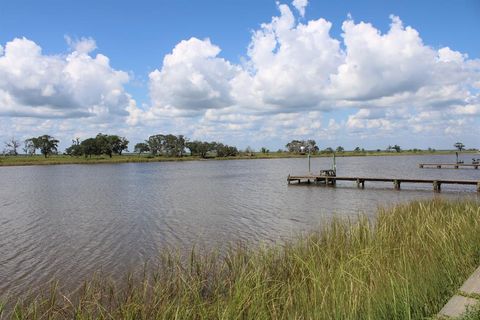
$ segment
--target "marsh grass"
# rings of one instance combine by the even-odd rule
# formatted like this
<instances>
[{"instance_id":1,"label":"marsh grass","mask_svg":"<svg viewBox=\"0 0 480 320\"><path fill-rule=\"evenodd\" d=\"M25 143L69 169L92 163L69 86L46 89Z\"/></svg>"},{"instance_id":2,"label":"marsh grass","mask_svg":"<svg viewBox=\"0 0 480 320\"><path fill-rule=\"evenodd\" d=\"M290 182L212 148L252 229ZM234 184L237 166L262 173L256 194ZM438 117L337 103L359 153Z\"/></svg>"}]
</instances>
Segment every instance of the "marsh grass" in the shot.
<instances>
[{"instance_id":1,"label":"marsh grass","mask_svg":"<svg viewBox=\"0 0 480 320\"><path fill-rule=\"evenodd\" d=\"M223 253L197 254L194 250L187 260L171 253L160 256L158 268L134 276L129 274L124 281L115 283L99 275L84 283L81 289L74 293L63 292L56 284L37 297L27 300L17 299L13 311L4 312L4 318L25 319L285 319L418 319L434 316L480 263L480 210L478 202L461 201L457 202L436 200L412 203L379 210L374 220L365 216L352 220L334 219L323 228L280 246L251 249L238 245Z\"/></svg>"}]
</instances>

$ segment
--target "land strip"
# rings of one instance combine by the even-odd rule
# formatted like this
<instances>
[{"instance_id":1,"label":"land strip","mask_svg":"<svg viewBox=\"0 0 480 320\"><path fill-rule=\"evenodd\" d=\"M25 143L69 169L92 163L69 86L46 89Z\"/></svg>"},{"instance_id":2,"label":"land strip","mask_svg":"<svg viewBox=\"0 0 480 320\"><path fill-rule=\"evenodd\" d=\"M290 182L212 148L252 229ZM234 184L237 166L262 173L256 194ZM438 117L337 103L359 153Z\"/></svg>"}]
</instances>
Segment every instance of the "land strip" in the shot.
<instances>
[{"instance_id":1,"label":"land strip","mask_svg":"<svg viewBox=\"0 0 480 320\"><path fill-rule=\"evenodd\" d=\"M104 163L108 164L123 163L178 161L195 161L218 160L241 160L264 159L300 158L304 158L308 155L303 154L283 152L278 152L262 153L261 152L248 154L243 153L237 156L224 158L214 157L203 158L195 156L174 157L143 155L133 154L115 155L111 158L107 156L79 157L64 155L53 155L46 158L40 155L30 156L23 155L13 156L0 156L0 166L19 166L42 165L79 164L100 164ZM338 157L352 157L375 156L400 156L423 155L454 155L456 151L448 150L443 150L434 152L428 151L423 151L413 152L409 151L395 152L379 152L373 151L357 152L347 151L335 154ZM321 153L311 155L311 158L332 157L332 153ZM476 153L473 151L465 151L465 153Z\"/></svg>"}]
</instances>

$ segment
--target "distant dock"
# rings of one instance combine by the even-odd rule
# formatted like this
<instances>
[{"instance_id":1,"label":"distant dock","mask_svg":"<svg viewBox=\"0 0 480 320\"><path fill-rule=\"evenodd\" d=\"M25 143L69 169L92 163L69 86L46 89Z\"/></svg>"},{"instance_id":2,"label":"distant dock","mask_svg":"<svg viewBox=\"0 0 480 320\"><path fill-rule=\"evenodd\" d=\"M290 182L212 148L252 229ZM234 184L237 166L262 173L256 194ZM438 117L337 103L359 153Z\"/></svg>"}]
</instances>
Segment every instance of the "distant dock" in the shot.
<instances>
[{"instance_id":1,"label":"distant dock","mask_svg":"<svg viewBox=\"0 0 480 320\"><path fill-rule=\"evenodd\" d=\"M464 168L469 168L478 169L480 166L480 164L473 164L453 163L420 163L418 168L436 168L440 169L445 168L451 168L455 169Z\"/></svg>"},{"instance_id":2,"label":"distant dock","mask_svg":"<svg viewBox=\"0 0 480 320\"><path fill-rule=\"evenodd\" d=\"M470 180L458 180L436 179L409 179L387 178L350 177L329 176L323 175L297 175L299 176L289 175L287 179L288 184L310 184L312 183L330 185L335 186L337 181L350 181L355 182L358 188L365 188L365 182L391 182L395 190L400 190L401 184L403 183L428 184L432 186L434 191L439 192L441 191L441 186L446 184L459 185L471 185L476 186L476 191L480 193L480 181Z\"/></svg>"}]
</instances>

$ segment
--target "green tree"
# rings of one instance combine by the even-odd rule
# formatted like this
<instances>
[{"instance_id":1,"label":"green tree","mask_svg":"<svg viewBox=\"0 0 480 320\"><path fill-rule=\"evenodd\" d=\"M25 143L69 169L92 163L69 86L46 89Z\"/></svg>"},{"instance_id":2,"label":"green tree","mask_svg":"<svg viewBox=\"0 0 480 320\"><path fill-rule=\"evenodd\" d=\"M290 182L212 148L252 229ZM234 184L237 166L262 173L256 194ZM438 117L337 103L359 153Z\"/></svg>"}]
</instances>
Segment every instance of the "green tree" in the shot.
<instances>
[{"instance_id":1,"label":"green tree","mask_svg":"<svg viewBox=\"0 0 480 320\"><path fill-rule=\"evenodd\" d=\"M90 157L93 155L101 155L102 153L102 149L100 145L98 144L98 140L95 138L89 138L84 140L80 143L84 156L85 154L85 158Z\"/></svg>"},{"instance_id":2,"label":"green tree","mask_svg":"<svg viewBox=\"0 0 480 320\"><path fill-rule=\"evenodd\" d=\"M116 135L112 135L108 136L108 138L109 141L112 146L112 148L113 152L119 155L122 155L122 152L128 150L128 146L129 142L125 137L120 137Z\"/></svg>"},{"instance_id":3,"label":"green tree","mask_svg":"<svg viewBox=\"0 0 480 320\"><path fill-rule=\"evenodd\" d=\"M137 143L134 148L134 152L138 153L139 155L144 152L149 152L150 150L150 148L148 144L146 143Z\"/></svg>"},{"instance_id":4,"label":"green tree","mask_svg":"<svg viewBox=\"0 0 480 320\"><path fill-rule=\"evenodd\" d=\"M357 146L354 150L356 152L360 152L361 151L360 147Z\"/></svg>"},{"instance_id":5,"label":"green tree","mask_svg":"<svg viewBox=\"0 0 480 320\"><path fill-rule=\"evenodd\" d=\"M35 155L36 153L38 142L37 143L37 138L29 138L31 139L26 139L24 142L24 146L23 151L24 149L25 154L31 155Z\"/></svg>"},{"instance_id":6,"label":"green tree","mask_svg":"<svg viewBox=\"0 0 480 320\"><path fill-rule=\"evenodd\" d=\"M342 146L338 146L336 149L336 152L340 153L344 152L344 148Z\"/></svg>"},{"instance_id":7,"label":"green tree","mask_svg":"<svg viewBox=\"0 0 480 320\"><path fill-rule=\"evenodd\" d=\"M59 140L58 140L51 136L47 135L43 135L36 138L32 138L32 140L35 144L35 148L40 150L40 151L44 156L46 158L50 155L57 153L57 151Z\"/></svg>"},{"instance_id":8,"label":"green tree","mask_svg":"<svg viewBox=\"0 0 480 320\"><path fill-rule=\"evenodd\" d=\"M197 141L188 142L186 143L186 147L190 150L191 154L195 156L199 156L203 158L206 158L208 152L212 151L214 148L214 143L205 142L196 140Z\"/></svg>"},{"instance_id":9,"label":"green tree","mask_svg":"<svg viewBox=\"0 0 480 320\"><path fill-rule=\"evenodd\" d=\"M311 140L293 140L290 142L286 144L286 149L287 148L289 152L296 153L314 153L318 151L319 149L317 145L316 146L316 142L317 141L309 139Z\"/></svg>"},{"instance_id":10,"label":"green tree","mask_svg":"<svg viewBox=\"0 0 480 320\"><path fill-rule=\"evenodd\" d=\"M465 149L465 145L463 143L459 142L458 142L454 144L454 147L460 151L460 152Z\"/></svg>"},{"instance_id":11,"label":"green tree","mask_svg":"<svg viewBox=\"0 0 480 320\"><path fill-rule=\"evenodd\" d=\"M82 156L84 153L84 151L79 138L74 139L76 140L72 140L72 144L70 147L66 148L65 153L72 156Z\"/></svg>"},{"instance_id":12,"label":"green tree","mask_svg":"<svg viewBox=\"0 0 480 320\"><path fill-rule=\"evenodd\" d=\"M238 149L235 147L230 146L222 144L223 143L215 143L215 148L218 157L225 157L234 156L238 155Z\"/></svg>"}]
</instances>

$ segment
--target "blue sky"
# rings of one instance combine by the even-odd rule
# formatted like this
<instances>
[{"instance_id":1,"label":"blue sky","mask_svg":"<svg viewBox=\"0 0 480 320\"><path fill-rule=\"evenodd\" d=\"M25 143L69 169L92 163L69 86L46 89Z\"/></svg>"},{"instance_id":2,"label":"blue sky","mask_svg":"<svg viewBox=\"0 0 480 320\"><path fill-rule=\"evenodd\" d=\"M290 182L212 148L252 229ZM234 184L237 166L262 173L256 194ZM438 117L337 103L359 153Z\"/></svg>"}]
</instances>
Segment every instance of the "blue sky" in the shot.
<instances>
[{"instance_id":1,"label":"blue sky","mask_svg":"<svg viewBox=\"0 0 480 320\"><path fill-rule=\"evenodd\" d=\"M378 149L388 144L399 144L408 147L448 147L458 139L473 147L480 147L471 128L478 128L480 109L478 96L480 44L475 38L480 30L480 1L311 1L303 3L304 17L291 2L259 1L7 1L0 3L0 43L5 59L10 51L9 60L0 65L0 76L5 75L0 82L0 140L14 136L22 139L44 130L67 141L77 136L83 138L101 131L118 132L137 142L155 133L163 132L182 133L193 138L221 140L244 147L248 145L258 147L265 145L273 149L281 147L291 138L315 138L322 147L341 145L353 148L358 145ZM382 75L399 73L384 66L364 66L366 72L342 76L336 88L315 85L335 74L339 66L348 62L367 63L364 58L354 55L354 47L349 48L343 36L342 23L352 20L351 35L363 32L356 52L362 51L360 46L379 45L373 55L379 54L378 59L418 41L407 36L396 39L394 35L383 44L373 39L359 22L370 23L379 34L387 35L393 22L391 14L399 18L405 34L408 25L414 29L423 45L432 52L417 48L419 57L394 58L396 65L407 65L416 59L429 71L432 67L427 56L445 63L454 63L439 53L443 47L463 55L463 61L455 61L456 66L442 66L432 79L419 79L420 75L412 71L384 81L393 83L383 89L377 82L363 88L347 79L359 77L358 82L367 82L378 72ZM72 72L68 66L69 56L78 49L77 44L92 41L84 53L96 67L97 53L108 58L108 67L95 77L113 86L102 86L104 92L86 89L81 79L91 79L84 75L67 89L59 82L51 83L43 78L31 77L39 81L22 87L15 78L15 69L25 78L38 71L34 63L46 64L53 63L48 57L57 57ZM321 42L312 54L341 54L350 58L306 64L299 53L288 52L288 45L299 44L292 37L303 37L298 27L321 18L330 23L329 38L338 41L338 50ZM25 50L6 50L8 43L23 37L42 49L41 54L28 65L18 62L23 60L14 54ZM271 32L278 41L274 50L277 68L261 58L263 47L252 39L255 32L261 32L266 40ZM164 65L164 58L183 41L193 38L201 42L188 42L170 71ZM289 13L281 10L286 6L296 21L288 27L291 32L282 40L281 30L273 28L275 17L288 23ZM289 67L290 62L295 74L315 70L318 74L308 79L289 79L292 74L275 72ZM247 90L252 90L252 99L244 101L237 96L247 95L244 84L233 87L239 82L254 83ZM311 81L314 92L292 86ZM174 72L192 61L199 65L178 73ZM204 69L198 59L206 59L214 64ZM68 95L77 90L81 85L80 95L70 101ZM191 82L191 74L197 74L205 83ZM303 96L287 101L293 95L289 92L303 92ZM184 52L205 52L194 59ZM459 78L454 82L440 81L441 74L448 78ZM66 72L60 70L46 78L51 79ZM435 92L444 92L440 99L432 98ZM351 89L352 93L339 97L337 91L347 92ZM278 77L285 78L287 83L276 84ZM108 103L94 98L110 96ZM250 78L245 80L242 72L249 73ZM325 68L331 68L328 75L323 74ZM263 29L262 24L270 24L271 28ZM427 99L433 99L429 104L421 105ZM46 67L43 72L51 72L52 68ZM18 42L18 48L28 44ZM155 69L159 73L152 81ZM28 131L35 122L35 130ZM69 112L64 111L75 104Z\"/></svg>"}]
</instances>

